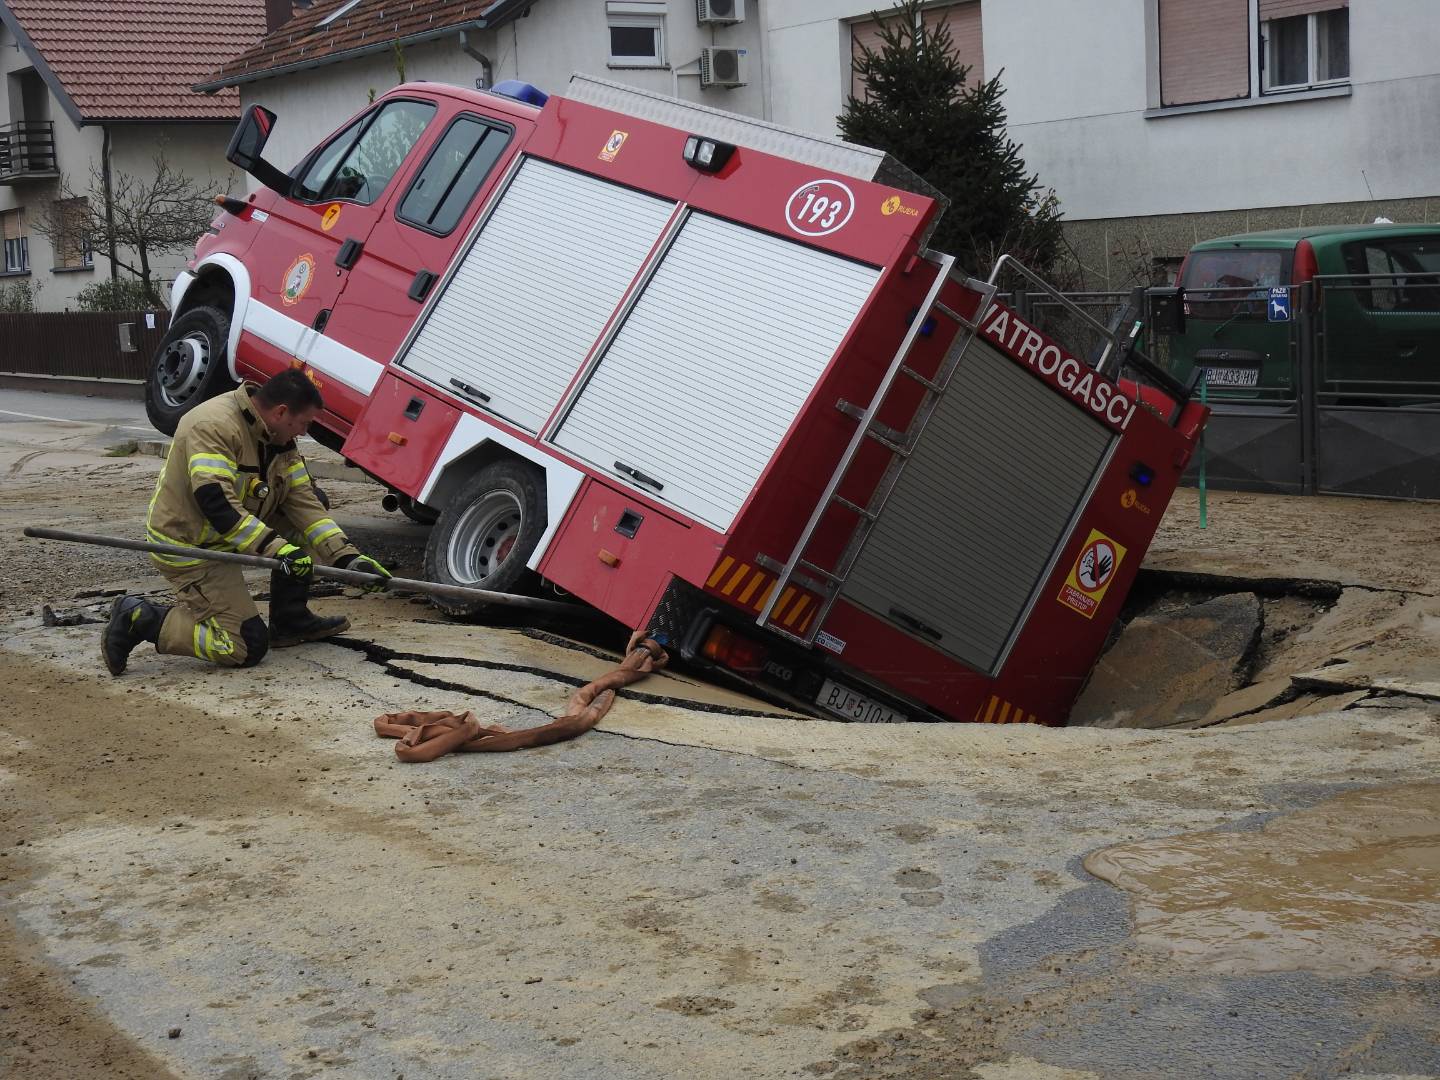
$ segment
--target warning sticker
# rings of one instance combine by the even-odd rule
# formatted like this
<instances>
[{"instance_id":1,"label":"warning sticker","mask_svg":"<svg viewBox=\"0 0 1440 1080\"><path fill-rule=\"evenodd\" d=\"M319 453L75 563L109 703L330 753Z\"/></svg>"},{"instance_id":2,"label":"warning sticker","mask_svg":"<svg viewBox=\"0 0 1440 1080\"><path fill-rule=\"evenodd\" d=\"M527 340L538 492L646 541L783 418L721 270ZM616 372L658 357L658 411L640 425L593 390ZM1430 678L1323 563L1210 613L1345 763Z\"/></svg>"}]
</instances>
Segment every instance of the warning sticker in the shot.
<instances>
[{"instance_id":1,"label":"warning sticker","mask_svg":"<svg viewBox=\"0 0 1440 1080\"><path fill-rule=\"evenodd\" d=\"M626 131L614 130L599 154L599 159L606 162L613 162L620 152L629 135Z\"/></svg>"},{"instance_id":2,"label":"warning sticker","mask_svg":"<svg viewBox=\"0 0 1440 1080\"><path fill-rule=\"evenodd\" d=\"M1088 618L1092 618L1104 597L1126 552L1126 548L1099 531L1092 529L1084 547L1072 568L1057 600Z\"/></svg>"}]
</instances>

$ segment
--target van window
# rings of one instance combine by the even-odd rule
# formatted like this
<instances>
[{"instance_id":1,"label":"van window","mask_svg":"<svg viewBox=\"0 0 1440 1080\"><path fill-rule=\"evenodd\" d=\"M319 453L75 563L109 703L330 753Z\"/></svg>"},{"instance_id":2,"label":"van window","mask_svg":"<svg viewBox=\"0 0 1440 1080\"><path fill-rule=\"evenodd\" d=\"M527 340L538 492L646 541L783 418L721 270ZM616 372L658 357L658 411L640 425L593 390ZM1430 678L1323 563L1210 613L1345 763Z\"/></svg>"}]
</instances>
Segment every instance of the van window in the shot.
<instances>
[{"instance_id":1,"label":"van window","mask_svg":"<svg viewBox=\"0 0 1440 1080\"><path fill-rule=\"evenodd\" d=\"M352 124L333 140L314 160L297 185L297 197L306 201L346 200L368 206L379 198L425 129L437 109L433 103L403 100L390 102Z\"/></svg>"},{"instance_id":2,"label":"van window","mask_svg":"<svg viewBox=\"0 0 1440 1080\"><path fill-rule=\"evenodd\" d=\"M1440 312L1440 237L1397 237L1352 242L1341 247L1346 270L1353 275L1383 275L1371 281L1345 283L1370 286L1353 290L1357 299L1367 309L1379 311Z\"/></svg>"},{"instance_id":3,"label":"van window","mask_svg":"<svg viewBox=\"0 0 1440 1080\"><path fill-rule=\"evenodd\" d=\"M443 236L452 232L510 140L512 131L484 121L480 117L466 114L457 118L441 138L409 189L397 213L398 218L421 229Z\"/></svg>"},{"instance_id":4,"label":"van window","mask_svg":"<svg viewBox=\"0 0 1440 1080\"><path fill-rule=\"evenodd\" d=\"M1200 319L1264 318L1269 288L1288 284L1290 252L1283 250L1236 249L1192 252L1187 261L1182 282L1189 314Z\"/></svg>"}]
</instances>

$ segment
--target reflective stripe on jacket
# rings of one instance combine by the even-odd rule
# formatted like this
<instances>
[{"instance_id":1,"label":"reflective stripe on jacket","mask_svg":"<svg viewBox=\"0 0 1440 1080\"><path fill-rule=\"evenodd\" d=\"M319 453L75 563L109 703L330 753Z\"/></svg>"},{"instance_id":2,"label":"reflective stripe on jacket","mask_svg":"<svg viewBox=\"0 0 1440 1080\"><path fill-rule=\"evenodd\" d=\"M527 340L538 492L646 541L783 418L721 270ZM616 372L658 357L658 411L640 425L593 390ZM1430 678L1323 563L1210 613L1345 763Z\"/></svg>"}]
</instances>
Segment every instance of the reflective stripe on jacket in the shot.
<instances>
[{"instance_id":1,"label":"reflective stripe on jacket","mask_svg":"<svg viewBox=\"0 0 1440 1080\"><path fill-rule=\"evenodd\" d=\"M181 420L157 482L147 517L147 531L150 541L272 556L290 540L265 523L282 513L301 534L294 540L310 547L326 564L357 552L320 501L294 441L277 447L250 399L256 387L249 383L191 409ZM151 558L164 567L194 566L199 560L154 554Z\"/></svg>"}]
</instances>

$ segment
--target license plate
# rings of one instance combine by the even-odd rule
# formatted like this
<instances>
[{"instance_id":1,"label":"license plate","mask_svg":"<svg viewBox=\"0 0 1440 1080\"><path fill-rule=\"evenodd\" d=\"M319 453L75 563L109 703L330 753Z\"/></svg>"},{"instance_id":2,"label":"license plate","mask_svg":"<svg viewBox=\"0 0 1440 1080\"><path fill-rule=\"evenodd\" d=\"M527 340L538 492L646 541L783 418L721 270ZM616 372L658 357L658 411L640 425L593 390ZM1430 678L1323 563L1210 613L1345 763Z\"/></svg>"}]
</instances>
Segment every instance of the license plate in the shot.
<instances>
[{"instance_id":1,"label":"license plate","mask_svg":"<svg viewBox=\"0 0 1440 1080\"><path fill-rule=\"evenodd\" d=\"M1217 386L1253 387L1258 386L1258 378L1259 372L1257 368L1221 367L1210 367L1205 370L1208 385Z\"/></svg>"},{"instance_id":2,"label":"license plate","mask_svg":"<svg viewBox=\"0 0 1440 1080\"><path fill-rule=\"evenodd\" d=\"M847 720L865 723L908 723L908 717L904 714L880 704L838 683L826 679L815 701L819 706Z\"/></svg>"}]
</instances>

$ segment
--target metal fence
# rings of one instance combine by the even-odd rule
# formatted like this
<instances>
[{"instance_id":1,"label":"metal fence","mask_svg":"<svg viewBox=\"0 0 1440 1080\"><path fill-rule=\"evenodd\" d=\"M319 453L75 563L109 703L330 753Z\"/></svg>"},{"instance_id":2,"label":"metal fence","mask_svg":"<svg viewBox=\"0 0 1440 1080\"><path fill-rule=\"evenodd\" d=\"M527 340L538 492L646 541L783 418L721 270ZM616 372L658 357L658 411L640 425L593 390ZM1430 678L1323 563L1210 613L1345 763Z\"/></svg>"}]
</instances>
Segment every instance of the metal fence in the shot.
<instances>
[{"instance_id":1,"label":"metal fence","mask_svg":"<svg viewBox=\"0 0 1440 1080\"><path fill-rule=\"evenodd\" d=\"M168 326L167 312L64 312L60 313L0 313L0 374L23 374L84 379L101 378L143 380L147 374L150 361ZM156 323L153 329L147 328L147 313Z\"/></svg>"},{"instance_id":2,"label":"metal fence","mask_svg":"<svg viewBox=\"0 0 1440 1080\"><path fill-rule=\"evenodd\" d=\"M1226 336L1217 334L1215 348L1193 348L1193 361L1213 375L1208 391L1212 417L1205 433L1207 483L1219 488L1291 494L1344 494L1440 501L1440 274L1323 275L1289 289L1294 306L1290 321L1273 327L1277 340L1263 378L1220 386L1219 380L1261 360L1221 346ZM1033 324L1094 363L1104 347L1104 337L1054 299L1018 289L999 297ZM1249 287L1196 290L1186 296L1192 318L1266 320L1268 290ZM1134 314L1129 291L1064 293L1067 299L1112 328ZM1189 375L1172 356L1171 339L1147 330L1140 347L1163 368L1182 380ZM1187 480L1198 479L1193 466Z\"/></svg>"}]
</instances>

